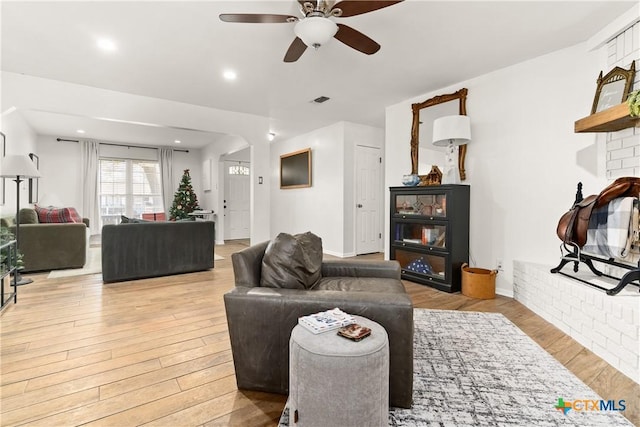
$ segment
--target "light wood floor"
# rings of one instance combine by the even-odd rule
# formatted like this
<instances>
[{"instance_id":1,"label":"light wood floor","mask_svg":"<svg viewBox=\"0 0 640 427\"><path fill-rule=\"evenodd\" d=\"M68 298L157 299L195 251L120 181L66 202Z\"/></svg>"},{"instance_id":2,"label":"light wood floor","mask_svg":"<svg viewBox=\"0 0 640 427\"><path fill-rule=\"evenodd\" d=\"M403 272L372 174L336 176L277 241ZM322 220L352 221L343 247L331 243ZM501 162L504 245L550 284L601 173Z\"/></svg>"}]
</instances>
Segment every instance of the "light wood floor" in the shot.
<instances>
[{"instance_id":1,"label":"light wood floor","mask_svg":"<svg viewBox=\"0 0 640 427\"><path fill-rule=\"evenodd\" d=\"M0 316L1 336L0 425L60 426L83 425L126 426L141 425L178 426L272 426L277 424L286 396L237 390L226 324L222 295L233 286L230 254L244 247L243 242L233 242L216 248L216 252L225 257L212 271L104 285L99 274L49 280L46 273L28 275L35 283L19 288L18 305L8 305ZM448 294L405 281L416 307L499 312L507 317L605 399L626 399L628 409L625 413L636 425L640 424L640 387L579 344L514 300L502 297L486 301L474 300L458 294Z\"/></svg>"}]
</instances>

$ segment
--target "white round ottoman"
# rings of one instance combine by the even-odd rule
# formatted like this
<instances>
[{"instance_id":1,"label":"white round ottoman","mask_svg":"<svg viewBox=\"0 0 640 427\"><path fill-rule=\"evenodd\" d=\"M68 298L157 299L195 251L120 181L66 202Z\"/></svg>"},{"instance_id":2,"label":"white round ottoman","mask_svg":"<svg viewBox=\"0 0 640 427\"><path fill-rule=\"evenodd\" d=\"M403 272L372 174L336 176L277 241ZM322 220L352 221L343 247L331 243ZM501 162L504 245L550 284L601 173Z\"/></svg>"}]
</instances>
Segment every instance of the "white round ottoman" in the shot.
<instances>
[{"instance_id":1,"label":"white round ottoman","mask_svg":"<svg viewBox=\"0 0 640 427\"><path fill-rule=\"evenodd\" d=\"M386 330L377 323L359 316L354 316L357 323L369 327L372 331L370 336L357 342L338 336L336 330L315 334L298 325L293 329L290 340L289 421L291 426L307 427L316 426L322 427L335 426L345 427L352 426L371 426L378 427L388 425L389 391L389 348Z\"/></svg>"}]
</instances>

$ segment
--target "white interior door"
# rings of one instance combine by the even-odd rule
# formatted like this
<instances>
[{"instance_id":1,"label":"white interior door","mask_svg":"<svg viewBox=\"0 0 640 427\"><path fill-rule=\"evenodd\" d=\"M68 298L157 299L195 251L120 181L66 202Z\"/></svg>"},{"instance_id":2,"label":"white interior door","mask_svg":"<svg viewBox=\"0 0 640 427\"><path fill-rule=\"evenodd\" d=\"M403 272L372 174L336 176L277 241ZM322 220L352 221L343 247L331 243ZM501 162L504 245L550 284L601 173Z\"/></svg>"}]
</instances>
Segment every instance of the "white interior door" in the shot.
<instances>
[{"instance_id":1,"label":"white interior door","mask_svg":"<svg viewBox=\"0 0 640 427\"><path fill-rule=\"evenodd\" d=\"M250 187L249 164L245 162L225 162L225 195L223 208L225 217L225 240L243 239L250 238Z\"/></svg>"},{"instance_id":2,"label":"white interior door","mask_svg":"<svg viewBox=\"0 0 640 427\"><path fill-rule=\"evenodd\" d=\"M356 254L379 252L381 248L382 237L381 230L382 189L381 184L381 157L379 148L360 146L356 146Z\"/></svg>"}]
</instances>

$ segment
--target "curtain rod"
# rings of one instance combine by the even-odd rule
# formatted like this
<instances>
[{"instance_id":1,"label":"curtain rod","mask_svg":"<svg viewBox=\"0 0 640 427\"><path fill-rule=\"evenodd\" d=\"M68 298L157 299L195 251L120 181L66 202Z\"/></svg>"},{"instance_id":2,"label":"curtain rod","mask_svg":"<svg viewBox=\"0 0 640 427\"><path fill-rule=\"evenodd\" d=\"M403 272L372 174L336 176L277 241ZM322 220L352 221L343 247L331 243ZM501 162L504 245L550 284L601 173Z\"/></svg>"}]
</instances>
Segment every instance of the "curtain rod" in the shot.
<instances>
[{"instance_id":1,"label":"curtain rod","mask_svg":"<svg viewBox=\"0 0 640 427\"><path fill-rule=\"evenodd\" d=\"M117 146L129 148L133 148L152 149L156 151L157 147L142 146L136 145L130 145L111 143L99 142L100 145L104 145ZM74 142L78 143L81 141L77 140L66 139L60 138L55 139L59 142ZM174 147L173 151L184 152L188 154L189 150L183 149L175 149Z\"/></svg>"}]
</instances>

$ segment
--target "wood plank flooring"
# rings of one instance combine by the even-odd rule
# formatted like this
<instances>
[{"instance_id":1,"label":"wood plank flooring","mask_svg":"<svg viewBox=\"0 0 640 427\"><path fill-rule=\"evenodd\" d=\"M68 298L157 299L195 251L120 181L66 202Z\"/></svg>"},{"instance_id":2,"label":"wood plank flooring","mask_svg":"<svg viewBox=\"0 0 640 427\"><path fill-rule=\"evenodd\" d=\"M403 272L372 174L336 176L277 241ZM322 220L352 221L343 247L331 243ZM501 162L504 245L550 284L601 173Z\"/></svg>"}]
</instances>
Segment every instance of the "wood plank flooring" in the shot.
<instances>
[{"instance_id":1,"label":"wood plank flooring","mask_svg":"<svg viewBox=\"0 0 640 427\"><path fill-rule=\"evenodd\" d=\"M211 271L103 285L100 274L47 280L47 273L26 275L35 282L19 288L18 305L11 304L1 313L0 425L59 426L87 425L96 426L276 426L287 396L237 390L224 311L222 295L234 285L230 254L246 246L246 242L231 242L215 249L224 258ZM516 301L500 296L493 300L476 300L457 294L448 294L409 282L404 283L416 307L425 308L501 312L605 399L626 399L627 406L626 416L640 426L640 387L575 341Z\"/></svg>"}]
</instances>

